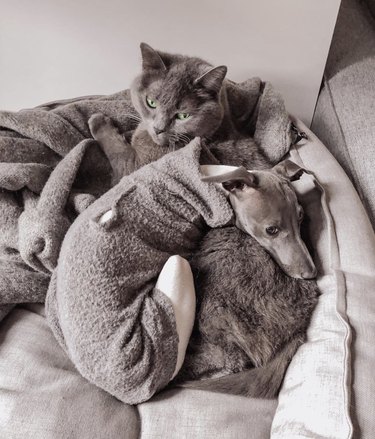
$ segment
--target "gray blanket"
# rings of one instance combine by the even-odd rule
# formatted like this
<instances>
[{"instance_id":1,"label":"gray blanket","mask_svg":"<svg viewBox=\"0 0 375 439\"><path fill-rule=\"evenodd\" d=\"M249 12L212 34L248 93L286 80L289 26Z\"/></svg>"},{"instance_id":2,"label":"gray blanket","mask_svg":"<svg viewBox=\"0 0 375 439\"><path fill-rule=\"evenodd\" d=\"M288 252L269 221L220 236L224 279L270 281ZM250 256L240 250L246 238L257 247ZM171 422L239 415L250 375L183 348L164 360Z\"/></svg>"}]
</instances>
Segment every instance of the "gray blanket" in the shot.
<instances>
[{"instance_id":1,"label":"gray blanket","mask_svg":"<svg viewBox=\"0 0 375 439\"><path fill-rule=\"evenodd\" d=\"M135 111L131 103L129 91L123 91L110 96L92 96L50 103L38 107L17 112L0 111L0 320L18 303L43 301L49 284L51 272L55 266L63 237L78 214L110 188L110 167L101 149L96 144L87 149L84 142L81 146L81 159L70 167L66 164L56 168L57 164L79 143L91 137L87 122L91 115L98 112L104 113L112 119L123 133L135 129L134 115ZM291 137L290 122L281 97L268 83L264 83L258 78L253 78L239 84L228 82L228 99L234 122L239 129L253 136L267 156L275 163L288 151Z\"/></svg>"},{"instance_id":2,"label":"gray blanket","mask_svg":"<svg viewBox=\"0 0 375 439\"><path fill-rule=\"evenodd\" d=\"M80 161L76 161L76 167L70 168L68 163L59 168L55 168L61 161L79 142L90 137L87 120L94 113L100 111L113 118L124 131L133 129L135 125L131 116L134 112L128 90L111 96L95 96L51 103L33 109L16 112L0 112L0 316L1 320L15 304L25 302L43 302L47 291L51 272L55 265L63 236L76 216L110 187L110 168L102 151L96 144L89 148L89 153Z\"/></svg>"}]
</instances>

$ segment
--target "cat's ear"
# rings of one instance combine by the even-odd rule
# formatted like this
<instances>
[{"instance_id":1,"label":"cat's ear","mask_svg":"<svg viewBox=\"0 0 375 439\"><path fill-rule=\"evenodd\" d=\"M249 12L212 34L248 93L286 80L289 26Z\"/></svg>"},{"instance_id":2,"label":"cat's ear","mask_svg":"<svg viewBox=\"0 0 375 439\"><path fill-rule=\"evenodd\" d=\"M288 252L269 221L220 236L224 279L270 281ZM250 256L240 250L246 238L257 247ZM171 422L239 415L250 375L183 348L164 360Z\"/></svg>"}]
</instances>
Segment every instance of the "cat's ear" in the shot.
<instances>
[{"instance_id":1,"label":"cat's ear","mask_svg":"<svg viewBox=\"0 0 375 439\"><path fill-rule=\"evenodd\" d=\"M143 70L155 70L166 71L167 69L161 57L157 51L147 44L142 42L140 46L142 57L142 64Z\"/></svg>"},{"instance_id":2,"label":"cat's ear","mask_svg":"<svg viewBox=\"0 0 375 439\"><path fill-rule=\"evenodd\" d=\"M211 69L206 72L195 80L195 84L215 92L219 92L221 88L222 84L227 72L227 66L219 66Z\"/></svg>"}]
</instances>

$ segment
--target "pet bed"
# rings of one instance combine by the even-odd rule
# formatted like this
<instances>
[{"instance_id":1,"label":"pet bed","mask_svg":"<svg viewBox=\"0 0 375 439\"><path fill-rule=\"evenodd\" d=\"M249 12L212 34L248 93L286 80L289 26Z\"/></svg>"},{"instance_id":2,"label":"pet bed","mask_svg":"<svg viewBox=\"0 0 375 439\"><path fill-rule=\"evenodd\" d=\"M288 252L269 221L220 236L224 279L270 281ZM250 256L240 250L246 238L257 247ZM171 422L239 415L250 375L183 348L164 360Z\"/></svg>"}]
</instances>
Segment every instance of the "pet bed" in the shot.
<instances>
[{"instance_id":1,"label":"pet bed","mask_svg":"<svg viewBox=\"0 0 375 439\"><path fill-rule=\"evenodd\" d=\"M373 410L373 399L364 392L357 394L354 401L351 394L352 378L361 375L362 382L371 381L371 358L362 350L362 357L353 370L350 356L353 326L356 331L355 344L371 344L371 337L360 324L361 297L366 297L368 305L364 319L373 321L370 293L374 291L375 241L372 230L363 208L347 177L327 150L309 130L296 120L297 129L307 132L307 138L291 149L290 154L293 159L314 172L325 190L323 194L312 187L310 180L302 180L299 187L302 202L311 220L310 236L320 274L318 281L322 295L310 326L307 343L298 351L289 368L278 400L255 400L183 389L165 391L145 403L133 407L123 404L84 380L58 346L46 324L41 306L19 307L7 316L1 326L0 363L0 425L5 437L38 437L45 438L68 437L113 437L136 438L172 437L207 438L221 436L227 438L247 437L250 430L254 438L271 436L277 438L310 437L351 438L355 419L354 407L358 410ZM6 258L11 263L20 263L9 249L15 248L14 227L8 235ZM58 161L58 156L46 153L43 157L45 165L53 168ZM24 203L12 204L15 210L20 205L35 207L35 198L26 194ZM12 140L16 137L9 127L0 134ZM27 133L19 135L27 151ZM98 188L94 188L89 195L97 196ZM8 310L8 305L15 303L10 300L3 307ZM40 270L42 282L47 274ZM35 187L25 189L34 193ZM29 170L28 177L35 175ZM8 195L8 189L1 192Z\"/></svg>"}]
</instances>

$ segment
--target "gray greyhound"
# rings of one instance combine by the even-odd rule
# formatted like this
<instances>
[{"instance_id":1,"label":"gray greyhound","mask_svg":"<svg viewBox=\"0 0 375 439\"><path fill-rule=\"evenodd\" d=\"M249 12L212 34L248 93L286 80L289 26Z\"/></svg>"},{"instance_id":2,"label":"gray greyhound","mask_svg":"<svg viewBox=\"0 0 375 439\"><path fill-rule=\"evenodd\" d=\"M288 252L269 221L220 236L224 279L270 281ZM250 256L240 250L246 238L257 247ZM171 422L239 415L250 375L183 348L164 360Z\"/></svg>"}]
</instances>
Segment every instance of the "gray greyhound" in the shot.
<instances>
[{"instance_id":1,"label":"gray greyhound","mask_svg":"<svg viewBox=\"0 0 375 439\"><path fill-rule=\"evenodd\" d=\"M245 395L249 397L276 397L286 370L294 354L304 341L307 328L319 295L315 282L301 279L315 278L316 270L305 245L301 240L299 228L303 217L303 212L290 182L299 179L304 170L290 161L284 161L267 171L248 171L241 167L202 167L203 173L210 174L203 180L221 183L230 198L235 211L237 228L233 226L212 230L206 235L190 262L193 270L196 285L197 305L195 326L188 347L184 364L174 383L185 387ZM229 375L220 378L185 383L188 380L215 377ZM275 264L262 247L266 247L279 264ZM280 267L293 278L284 274Z\"/></svg>"}]
</instances>

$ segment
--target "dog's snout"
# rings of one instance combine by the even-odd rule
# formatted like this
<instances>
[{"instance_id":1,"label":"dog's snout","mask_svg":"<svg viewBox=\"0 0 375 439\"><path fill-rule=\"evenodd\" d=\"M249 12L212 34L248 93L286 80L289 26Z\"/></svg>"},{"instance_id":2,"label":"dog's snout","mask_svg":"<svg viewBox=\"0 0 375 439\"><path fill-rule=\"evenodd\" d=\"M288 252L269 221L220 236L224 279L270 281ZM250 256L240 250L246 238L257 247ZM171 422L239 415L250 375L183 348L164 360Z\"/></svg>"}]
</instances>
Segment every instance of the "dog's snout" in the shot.
<instances>
[{"instance_id":1,"label":"dog's snout","mask_svg":"<svg viewBox=\"0 0 375 439\"><path fill-rule=\"evenodd\" d=\"M302 279L304 279L306 280L315 278L317 275L317 271L316 267L313 267L311 270L303 272L301 275Z\"/></svg>"}]
</instances>

